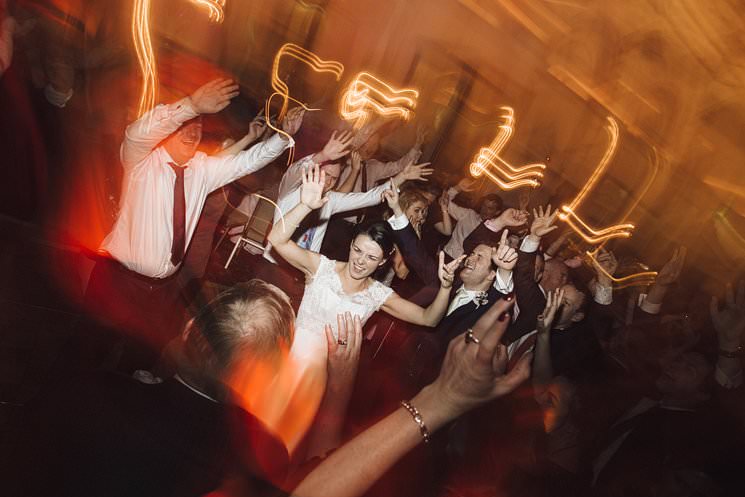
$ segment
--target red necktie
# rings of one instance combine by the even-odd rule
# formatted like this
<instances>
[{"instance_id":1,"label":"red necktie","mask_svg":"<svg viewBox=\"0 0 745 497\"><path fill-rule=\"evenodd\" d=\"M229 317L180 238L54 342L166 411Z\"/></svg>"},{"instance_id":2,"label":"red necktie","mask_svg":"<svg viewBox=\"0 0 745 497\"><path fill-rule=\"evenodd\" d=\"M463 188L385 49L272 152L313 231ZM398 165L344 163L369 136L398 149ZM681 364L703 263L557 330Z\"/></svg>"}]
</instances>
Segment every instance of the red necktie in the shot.
<instances>
[{"instance_id":1,"label":"red necktie","mask_svg":"<svg viewBox=\"0 0 745 497\"><path fill-rule=\"evenodd\" d=\"M173 238L171 254L171 263L176 266L183 260L185 245L185 219L186 215L185 200L184 175L185 167L180 167L173 162L169 163L176 175L174 186L173 209Z\"/></svg>"}]
</instances>

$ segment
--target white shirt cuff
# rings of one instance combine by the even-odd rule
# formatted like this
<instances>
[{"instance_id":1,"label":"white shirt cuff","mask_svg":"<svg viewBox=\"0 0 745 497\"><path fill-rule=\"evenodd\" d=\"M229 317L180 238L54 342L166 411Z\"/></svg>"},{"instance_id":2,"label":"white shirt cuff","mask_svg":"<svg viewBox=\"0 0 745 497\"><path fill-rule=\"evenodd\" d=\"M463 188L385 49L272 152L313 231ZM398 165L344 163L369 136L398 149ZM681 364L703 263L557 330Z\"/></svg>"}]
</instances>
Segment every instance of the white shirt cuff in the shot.
<instances>
[{"instance_id":1,"label":"white shirt cuff","mask_svg":"<svg viewBox=\"0 0 745 497\"><path fill-rule=\"evenodd\" d=\"M529 235L523 239L520 247L520 251L530 253L537 251L540 245L540 239L535 239Z\"/></svg>"},{"instance_id":2,"label":"white shirt cuff","mask_svg":"<svg viewBox=\"0 0 745 497\"><path fill-rule=\"evenodd\" d=\"M172 112L172 116L180 122L185 122L200 115L194 108L190 97L186 97L168 106L168 111Z\"/></svg>"},{"instance_id":3,"label":"white shirt cuff","mask_svg":"<svg viewBox=\"0 0 745 497\"><path fill-rule=\"evenodd\" d=\"M393 230L401 230L405 228L409 223L409 221L405 214L401 214L400 216L391 216L388 220L389 224Z\"/></svg>"},{"instance_id":4,"label":"white shirt cuff","mask_svg":"<svg viewBox=\"0 0 745 497\"><path fill-rule=\"evenodd\" d=\"M266 140L266 144L276 151L277 155L281 154L285 150L290 147L294 146L295 143L293 138L285 139L286 137L277 133L275 133Z\"/></svg>"},{"instance_id":5,"label":"white shirt cuff","mask_svg":"<svg viewBox=\"0 0 745 497\"><path fill-rule=\"evenodd\" d=\"M612 286L603 286L599 284L595 284L595 290L594 299L596 303L603 305L610 305L612 302Z\"/></svg>"},{"instance_id":6,"label":"white shirt cuff","mask_svg":"<svg viewBox=\"0 0 745 497\"><path fill-rule=\"evenodd\" d=\"M501 228L497 226L495 222L491 219L489 219L483 222L483 223L486 228L493 232L497 232L501 231Z\"/></svg>"},{"instance_id":7,"label":"white shirt cuff","mask_svg":"<svg viewBox=\"0 0 745 497\"><path fill-rule=\"evenodd\" d=\"M493 284L494 288L499 292L503 294L506 294L510 292L514 289L513 273L511 272L509 273L509 277L505 280L501 277L499 269L496 273L496 277Z\"/></svg>"},{"instance_id":8,"label":"white shirt cuff","mask_svg":"<svg viewBox=\"0 0 745 497\"><path fill-rule=\"evenodd\" d=\"M650 314L659 314L662 304L649 303L646 299L647 294L639 294L639 305L640 309Z\"/></svg>"}]
</instances>

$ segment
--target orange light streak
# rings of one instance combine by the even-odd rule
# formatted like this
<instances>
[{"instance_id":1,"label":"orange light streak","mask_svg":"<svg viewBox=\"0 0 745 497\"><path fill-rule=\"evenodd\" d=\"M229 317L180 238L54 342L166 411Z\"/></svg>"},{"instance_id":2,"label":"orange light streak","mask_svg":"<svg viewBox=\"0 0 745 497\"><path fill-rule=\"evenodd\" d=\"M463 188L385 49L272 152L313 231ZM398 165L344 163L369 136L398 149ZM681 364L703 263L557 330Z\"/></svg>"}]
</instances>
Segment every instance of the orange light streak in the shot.
<instances>
[{"instance_id":1,"label":"orange light streak","mask_svg":"<svg viewBox=\"0 0 745 497\"><path fill-rule=\"evenodd\" d=\"M389 85L367 72L360 72L349 84L342 96L340 108L340 116L348 121L352 121L354 130L358 130L371 120L374 114L388 118L392 117L408 120L416 107L419 94L417 90L411 89L395 89Z\"/></svg>"},{"instance_id":2,"label":"orange light streak","mask_svg":"<svg viewBox=\"0 0 745 497\"><path fill-rule=\"evenodd\" d=\"M503 190L509 190L525 186L536 188L540 185L539 179L543 178L543 171L546 167L544 163L537 163L516 167L507 162L500 154L509 141L514 131L515 120L513 108L507 106L499 108L505 112L500 118L505 122L498 127L497 134L489 146L481 148L468 169L475 179L483 174L488 177Z\"/></svg>"},{"instance_id":3,"label":"orange light streak","mask_svg":"<svg viewBox=\"0 0 745 497\"><path fill-rule=\"evenodd\" d=\"M599 251L602 247L602 245L591 251L586 251L586 255L590 258L592 263L591 266L597 268L612 281L614 288L620 289L632 286L644 286L652 284L655 280L658 273L654 271L647 271L634 274L619 278L615 277L606 271L597 261L596 256Z\"/></svg>"},{"instance_id":4,"label":"orange light streak","mask_svg":"<svg viewBox=\"0 0 745 497\"><path fill-rule=\"evenodd\" d=\"M615 238L629 238L635 226L629 223L619 224L598 230L594 229L581 219L576 212L579 206L588 194L596 185L614 156L617 149L619 134L619 128L617 122L611 117L607 117L608 123L605 128L609 136L609 144L602 158L589 179L571 203L561 207L562 212L558 215L559 219L565 222L579 235L587 242L594 245Z\"/></svg>"},{"instance_id":5,"label":"orange light streak","mask_svg":"<svg viewBox=\"0 0 745 497\"><path fill-rule=\"evenodd\" d=\"M206 8L208 10L209 20L220 24L223 21L224 17L224 9L226 0L191 0L195 5Z\"/></svg>"},{"instance_id":6,"label":"orange light streak","mask_svg":"<svg viewBox=\"0 0 745 497\"><path fill-rule=\"evenodd\" d=\"M278 50L273 62L271 86L275 93L270 98L276 95L283 97L283 103L277 119L277 121L281 121L286 113L289 101L295 102L301 106L306 110L321 110L319 109L312 109L302 102L291 97L288 85L283 81L279 75L279 68L281 59L286 56L294 58L310 66L315 72L324 73L330 73L334 75L337 81L339 81L344 70L343 64L335 61L326 61L321 59L315 54L297 45L290 43L286 43Z\"/></svg>"},{"instance_id":7,"label":"orange light streak","mask_svg":"<svg viewBox=\"0 0 745 497\"><path fill-rule=\"evenodd\" d=\"M132 24L132 31L135 50L142 75L142 87L137 115L139 117L153 108L157 97L158 79L156 63L150 32L150 10L151 0L135 0L133 5Z\"/></svg>"},{"instance_id":8,"label":"orange light streak","mask_svg":"<svg viewBox=\"0 0 745 497\"><path fill-rule=\"evenodd\" d=\"M282 98L282 104L277 119L278 124L283 120L288 108L289 101L293 101L307 111L316 111L321 109L310 108L304 103L290 96L289 88L279 75L280 60L285 56L294 58L306 64L314 71L320 73L332 73L338 82L344 70L343 64L335 61L325 61L312 52L292 43L285 43L278 51L273 61L271 86L274 91L267 100L265 106L265 118L268 127L289 139L289 135L271 123L271 104L274 97L278 96ZM294 146L289 149L288 165L294 161Z\"/></svg>"}]
</instances>

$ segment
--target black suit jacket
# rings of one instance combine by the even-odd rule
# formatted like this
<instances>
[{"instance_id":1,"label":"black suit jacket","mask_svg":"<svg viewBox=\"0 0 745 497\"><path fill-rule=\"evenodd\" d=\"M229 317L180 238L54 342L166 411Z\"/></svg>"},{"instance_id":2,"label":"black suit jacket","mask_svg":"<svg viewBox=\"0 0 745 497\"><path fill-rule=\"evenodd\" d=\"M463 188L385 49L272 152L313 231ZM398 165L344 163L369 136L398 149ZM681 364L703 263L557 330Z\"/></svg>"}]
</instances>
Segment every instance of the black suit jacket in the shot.
<instances>
[{"instance_id":1,"label":"black suit jacket","mask_svg":"<svg viewBox=\"0 0 745 497\"><path fill-rule=\"evenodd\" d=\"M288 463L287 453L283 445L267 431L257 419L237 407L212 402L173 379L155 385L143 384L130 378L111 374L100 374L63 381L27 407L27 427L22 448L16 460L17 468L9 485L11 492L3 495L44 496L139 496L167 497L202 496L218 488L226 476L237 476L256 489L270 489L267 479L277 482L283 479Z\"/></svg>"},{"instance_id":2,"label":"black suit jacket","mask_svg":"<svg viewBox=\"0 0 745 497\"><path fill-rule=\"evenodd\" d=\"M518 253L518 261L514 273L514 288L516 303L519 308L518 318L510 324L502 340L506 344L512 343L531 331L535 330L537 317L544 309L546 302L546 298L534 277L537 252L525 252L521 250Z\"/></svg>"}]
</instances>

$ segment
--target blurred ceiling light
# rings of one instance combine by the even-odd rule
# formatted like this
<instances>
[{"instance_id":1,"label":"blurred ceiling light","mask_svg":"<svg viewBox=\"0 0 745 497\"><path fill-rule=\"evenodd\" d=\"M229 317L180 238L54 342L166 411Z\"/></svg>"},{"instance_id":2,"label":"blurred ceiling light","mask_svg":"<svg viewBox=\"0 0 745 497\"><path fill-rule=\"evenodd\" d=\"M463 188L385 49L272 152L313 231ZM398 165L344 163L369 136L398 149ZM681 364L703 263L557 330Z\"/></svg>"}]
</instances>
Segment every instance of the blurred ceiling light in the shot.
<instances>
[{"instance_id":1,"label":"blurred ceiling light","mask_svg":"<svg viewBox=\"0 0 745 497\"><path fill-rule=\"evenodd\" d=\"M498 127L497 135L488 147L481 148L470 165L470 174L476 178L484 174L503 190L510 190L525 186L536 188L540 185L539 181L543 176L543 171L546 167L544 163L537 163L516 167L507 162L500 154L513 134L515 121L513 108L504 106L500 108L504 113L501 117L502 123Z\"/></svg>"},{"instance_id":2,"label":"blurred ceiling light","mask_svg":"<svg viewBox=\"0 0 745 497\"><path fill-rule=\"evenodd\" d=\"M266 101L265 110L265 117L267 125L277 133L287 136L285 132L272 124L271 115L271 104L274 97L278 96L283 100L275 122L281 123L288 109L289 101L293 101L307 111L320 110L310 108L304 103L290 96L289 87L281 78L279 74L280 63L283 57L291 57L307 65L314 71L318 73L331 73L338 82L344 70L343 64L335 61L324 61L312 52L292 43L286 43L280 48L275 56L272 69L271 87L274 91ZM288 164L292 163L294 156L294 147L291 147L288 158Z\"/></svg>"},{"instance_id":3,"label":"blurred ceiling light","mask_svg":"<svg viewBox=\"0 0 745 497\"><path fill-rule=\"evenodd\" d=\"M627 238L631 236L631 231L635 228L634 224L625 223L598 230L592 228L576 214L577 209L589 192L594 188L613 157L617 148L619 135L619 128L617 122L611 117L607 117L608 123L605 128L610 138L610 142L604 155L588 181L584 185L571 204L562 206L562 211L558 217L565 222L587 242L594 245L615 238Z\"/></svg>"},{"instance_id":4,"label":"blurred ceiling light","mask_svg":"<svg viewBox=\"0 0 745 497\"><path fill-rule=\"evenodd\" d=\"M342 96L340 108L340 114L343 119L353 122L354 129L359 130L375 115L387 118L393 117L408 120L415 109L419 93L413 89L395 89L369 73L361 72L350 82Z\"/></svg>"},{"instance_id":5,"label":"blurred ceiling light","mask_svg":"<svg viewBox=\"0 0 745 497\"><path fill-rule=\"evenodd\" d=\"M224 8L227 0L191 0L191 2L198 6L206 8L208 10L209 18L212 22L220 23L224 20Z\"/></svg>"}]
</instances>

